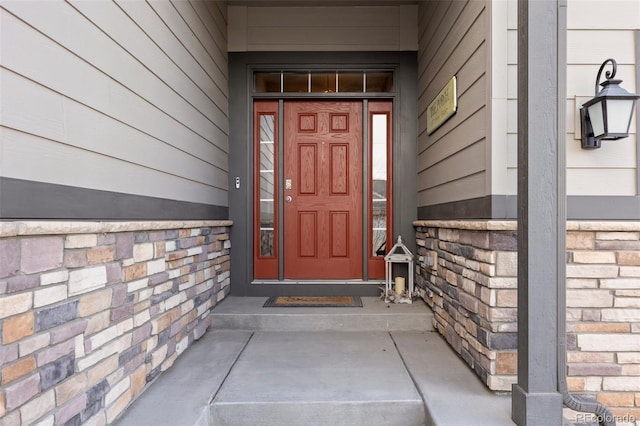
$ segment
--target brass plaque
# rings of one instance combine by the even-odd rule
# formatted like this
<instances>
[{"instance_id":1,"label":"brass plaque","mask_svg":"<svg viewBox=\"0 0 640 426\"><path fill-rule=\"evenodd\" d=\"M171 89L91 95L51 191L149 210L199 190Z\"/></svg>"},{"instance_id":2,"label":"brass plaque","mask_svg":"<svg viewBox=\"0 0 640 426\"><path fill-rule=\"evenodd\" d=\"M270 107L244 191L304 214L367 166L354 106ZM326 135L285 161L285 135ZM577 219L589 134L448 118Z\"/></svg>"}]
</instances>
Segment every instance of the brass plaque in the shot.
<instances>
[{"instance_id":1,"label":"brass plaque","mask_svg":"<svg viewBox=\"0 0 640 426\"><path fill-rule=\"evenodd\" d=\"M452 116L457 112L457 92L456 77L454 76L438 94L427 108L427 133L431 134L448 120Z\"/></svg>"}]
</instances>

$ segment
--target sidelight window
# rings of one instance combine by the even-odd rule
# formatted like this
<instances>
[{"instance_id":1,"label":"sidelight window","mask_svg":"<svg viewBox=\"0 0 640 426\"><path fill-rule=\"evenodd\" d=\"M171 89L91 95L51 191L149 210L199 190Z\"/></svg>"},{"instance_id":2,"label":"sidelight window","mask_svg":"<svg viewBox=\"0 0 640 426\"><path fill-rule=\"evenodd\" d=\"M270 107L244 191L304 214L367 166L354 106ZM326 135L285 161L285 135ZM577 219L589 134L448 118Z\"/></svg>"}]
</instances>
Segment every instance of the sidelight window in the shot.
<instances>
[{"instance_id":1,"label":"sidelight window","mask_svg":"<svg viewBox=\"0 0 640 426\"><path fill-rule=\"evenodd\" d=\"M384 276L384 257L388 250L393 244L391 232L391 162L392 120L391 122L392 105L391 101L370 101L369 106L369 136L370 158L369 203L369 260L368 269L370 278L376 278Z\"/></svg>"},{"instance_id":2,"label":"sidelight window","mask_svg":"<svg viewBox=\"0 0 640 426\"><path fill-rule=\"evenodd\" d=\"M277 278L278 236L277 209L277 190L278 186L277 151L277 102L271 101L255 102L254 114L255 126L254 134L255 158L255 185L257 189L255 193L254 212L255 218L254 222L256 239L254 245L255 261L254 268L257 276L272 278Z\"/></svg>"}]
</instances>

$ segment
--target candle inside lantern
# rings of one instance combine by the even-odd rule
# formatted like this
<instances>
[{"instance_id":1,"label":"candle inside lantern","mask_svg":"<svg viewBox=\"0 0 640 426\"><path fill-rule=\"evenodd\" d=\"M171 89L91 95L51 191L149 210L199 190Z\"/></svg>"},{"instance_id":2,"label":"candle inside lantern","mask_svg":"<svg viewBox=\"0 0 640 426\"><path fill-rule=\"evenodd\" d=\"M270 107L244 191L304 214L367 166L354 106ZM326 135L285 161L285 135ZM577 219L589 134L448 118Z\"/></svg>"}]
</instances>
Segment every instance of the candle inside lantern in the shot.
<instances>
[{"instance_id":1,"label":"candle inside lantern","mask_svg":"<svg viewBox=\"0 0 640 426\"><path fill-rule=\"evenodd\" d=\"M395 293L398 294L403 294L405 290L405 278L403 277L395 277Z\"/></svg>"}]
</instances>

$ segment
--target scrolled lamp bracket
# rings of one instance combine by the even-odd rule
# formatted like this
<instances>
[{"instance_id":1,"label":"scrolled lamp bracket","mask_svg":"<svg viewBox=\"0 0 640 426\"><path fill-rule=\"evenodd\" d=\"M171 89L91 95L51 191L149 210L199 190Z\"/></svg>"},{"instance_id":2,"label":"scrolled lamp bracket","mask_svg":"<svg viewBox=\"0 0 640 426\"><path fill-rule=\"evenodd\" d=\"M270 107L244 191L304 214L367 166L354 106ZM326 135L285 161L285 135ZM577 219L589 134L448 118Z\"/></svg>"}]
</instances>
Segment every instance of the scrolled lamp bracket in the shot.
<instances>
[{"instance_id":1,"label":"scrolled lamp bracket","mask_svg":"<svg viewBox=\"0 0 640 426\"><path fill-rule=\"evenodd\" d=\"M582 149L593 149L601 147L601 140L614 140L627 137L636 100L640 98L637 94L628 92L620 86L622 80L614 79L617 72L617 62L611 57L602 63L597 74L594 91L594 98L583 104L580 110L582 137ZM602 73L607 65L611 65L611 70L605 73L606 80L600 84ZM598 86L603 88L598 92Z\"/></svg>"},{"instance_id":2,"label":"scrolled lamp bracket","mask_svg":"<svg viewBox=\"0 0 640 426\"><path fill-rule=\"evenodd\" d=\"M602 73L606 65L610 63L612 67L612 71L606 71L605 76L607 80L613 79L617 72L617 63L614 58L609 58L603 62L600 67L596 79L594 89L594 96L598 96L599 91L598 87L601 83L600 82ZM618 81L621 82L621 80Z\"/></svg>"}]
</instances>

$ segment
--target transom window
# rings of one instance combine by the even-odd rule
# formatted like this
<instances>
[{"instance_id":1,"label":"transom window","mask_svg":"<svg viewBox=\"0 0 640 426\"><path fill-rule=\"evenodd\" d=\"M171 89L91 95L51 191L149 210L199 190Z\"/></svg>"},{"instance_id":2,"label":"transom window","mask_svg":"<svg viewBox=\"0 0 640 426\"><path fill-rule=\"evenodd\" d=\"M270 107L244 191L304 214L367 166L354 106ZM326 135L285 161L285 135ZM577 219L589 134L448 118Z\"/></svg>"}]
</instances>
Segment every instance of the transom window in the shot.
<instances>
[{"instance_id":1,"label":"transom window","mask_svg":"<svg viewBox=\"0 0 640 426\"><path fill-rule=\"evenodd\" d=\"M267 71L254 73L254 93L388 93L394 91L393 71L385 70L368 70L364 71L352 70L316 70L312 71Z\"/></svg>"}]
</instances>

